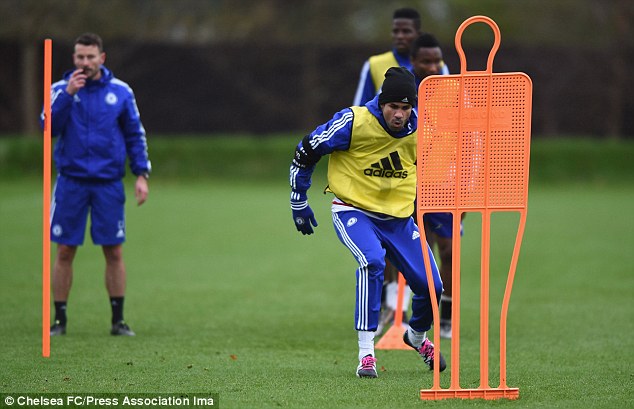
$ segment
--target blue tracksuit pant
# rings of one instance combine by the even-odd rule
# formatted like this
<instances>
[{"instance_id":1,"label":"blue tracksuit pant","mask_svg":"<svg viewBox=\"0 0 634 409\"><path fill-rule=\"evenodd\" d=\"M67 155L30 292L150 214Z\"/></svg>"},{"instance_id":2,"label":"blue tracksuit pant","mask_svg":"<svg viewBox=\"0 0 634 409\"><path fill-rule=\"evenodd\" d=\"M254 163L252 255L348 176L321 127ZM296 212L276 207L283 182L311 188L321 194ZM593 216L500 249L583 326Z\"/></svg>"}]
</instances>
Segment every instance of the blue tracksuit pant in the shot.
<instances>
[{"instance_id":1,"label":"blue tracksuit pant","mask_svg":"<svg viewBox=\"0 0 634 409\"><path fill-rule=\"evenodd\" d=\"M397 218L385 220L377 219L357 210L333 212L333 223L339 239L352 253L359 265L356 274L357 281L356 292L355 329L365 331L373 331L377 328L379 317L386 256L403 274L414 294L412 302L412 316L409 322L410 327L416 331L426 331L430 329L433 319L427 279L418 226L414 222L412 218ZM437 301L442 293L442 282L432 253L428 245L425 245L430 257Z\"/></svg>"}]
</instances>

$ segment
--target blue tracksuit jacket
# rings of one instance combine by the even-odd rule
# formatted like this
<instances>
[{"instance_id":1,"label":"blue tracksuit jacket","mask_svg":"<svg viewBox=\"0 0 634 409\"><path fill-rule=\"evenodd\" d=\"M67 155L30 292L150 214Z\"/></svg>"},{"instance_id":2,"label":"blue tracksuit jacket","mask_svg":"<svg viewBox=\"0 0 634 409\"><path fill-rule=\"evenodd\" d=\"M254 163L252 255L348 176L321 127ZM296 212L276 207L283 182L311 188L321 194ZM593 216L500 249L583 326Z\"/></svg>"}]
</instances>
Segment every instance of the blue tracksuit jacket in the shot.
<instances>
[{"instance_id":1,"label":"blue tracksuit jacket","mask_svg":"<svg viewBox=\"0 0 634 409\"><path fill-rule=\"evenodd\" d=\"M73 97L65 91L72 71L67 72L62 80L52 85L52 137L59 137L54 150L54 159L58 172L62 175L84 179L113 180L121 179L125 174L125 162L128 155L132 173L138 175L151 170L151 164L148 158L146 138L132 89L124 82L115 78L111 71L102 65L102 77L96 81L90 81ZM43 124L43 115L39 121Z\"/></svg>"}]
</instances>

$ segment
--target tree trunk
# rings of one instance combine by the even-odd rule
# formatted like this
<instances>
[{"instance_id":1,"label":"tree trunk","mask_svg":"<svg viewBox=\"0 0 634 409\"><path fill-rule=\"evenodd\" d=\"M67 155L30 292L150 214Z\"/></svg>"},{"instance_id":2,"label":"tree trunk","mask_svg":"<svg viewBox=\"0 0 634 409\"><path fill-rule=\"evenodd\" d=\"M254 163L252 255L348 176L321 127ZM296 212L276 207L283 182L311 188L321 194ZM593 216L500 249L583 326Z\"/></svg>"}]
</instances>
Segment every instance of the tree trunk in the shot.
<instances>
[{"instance_id":1,"label":"tree trunk","mask_svg":"<svg viewBox=\"0 0 634 409\"><path fill-rule=\"evenodd\" d=\"M21 85L16 96L21 107L21 128L25 134L32 137L37 135L39 131L38 120L42 107L38 95L38 91L43 91L43 76L38 75L38 68L42 68L38 62L39 60L36 55L38 48L31 42L22 42L20 48L20 74L21 78L16 78L16 83ZM43 74L43 68L41 73Z\"/></svg>"}]
</instances>

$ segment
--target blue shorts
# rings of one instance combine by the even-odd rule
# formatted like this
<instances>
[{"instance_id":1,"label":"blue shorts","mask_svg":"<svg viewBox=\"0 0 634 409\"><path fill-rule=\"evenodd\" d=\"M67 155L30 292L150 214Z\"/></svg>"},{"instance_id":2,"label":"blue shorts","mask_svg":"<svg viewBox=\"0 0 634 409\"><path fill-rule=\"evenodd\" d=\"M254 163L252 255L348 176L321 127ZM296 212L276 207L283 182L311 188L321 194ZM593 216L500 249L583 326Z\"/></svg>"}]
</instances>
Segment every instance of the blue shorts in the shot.
<instances>
[{"instance_id":1,"label":"blue shorts","mask_svg":"<svg viewBox=\"0 0 634 409\"><path fill-rule=\"evenodd\" d=\"M440 237L447 238L453 238L453 217L452 213L425 213L423 216L423 221L425 225L429 227L431 231ZM460 229L460 233L462 236L462 221L461 224Z\"/></svg>"},{"instance_id":2,"label":"blue shorts","mask_svg":"<svg viewBox=\"0 0 634 409\"><path fill-rule=\"evenodd\" d=\"M419 230L412 218L393 219L383 220L372 217L358 210L345 211L333 212L333 223L339 239L351 252L359 264L356 274L357 280L356 292L355 329L366 331L376 331L379 317L386 256L401 272L415 295L412 301L412 316L408 324L417 331L428 331L432 323L432 311L427 276L425 270ZM439 302L442 291L442 282L431 250L426 246L430 259L436 296Z\"/></svg>"},{"instance_id":3,"label":"blue shorts","mask_svg":"<svg viewBox=\"0 0 634 409\"><path fill-rule=\"evenodd\" d=\"M51 209L51 241L61 244L76 246L83 244L87 221L88 212L91 217L91 235L94 245L114 245L123 243L125 239L125 220L124 213L125 197L124 186L122 180L108 181L85 180L59 175L54 188Z\"/></svg>"}]
</instances>

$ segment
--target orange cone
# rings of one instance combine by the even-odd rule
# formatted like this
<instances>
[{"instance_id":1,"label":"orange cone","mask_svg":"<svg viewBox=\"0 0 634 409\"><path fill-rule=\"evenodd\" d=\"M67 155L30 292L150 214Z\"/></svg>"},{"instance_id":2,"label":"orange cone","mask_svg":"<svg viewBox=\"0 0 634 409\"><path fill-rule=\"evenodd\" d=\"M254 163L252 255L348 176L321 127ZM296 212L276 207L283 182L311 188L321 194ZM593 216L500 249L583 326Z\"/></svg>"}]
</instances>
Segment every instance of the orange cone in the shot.
<instances>
[{"instance_id":1,"label":"orange cone","mask_svg":"<svg viewBox=\"0 0 634 409\"><path fill-rule=\"evenodd\" d=\"M395 312L394 323L386 332L377 343L375 346L376 349L385 350L396 350L403 349L401 350L412 349L403 342L403 337L404 329L402 325L402 319L404 290L406 282L402 274L398 273L398 285L397 306Z\"/></svg>"}]
</instances>

